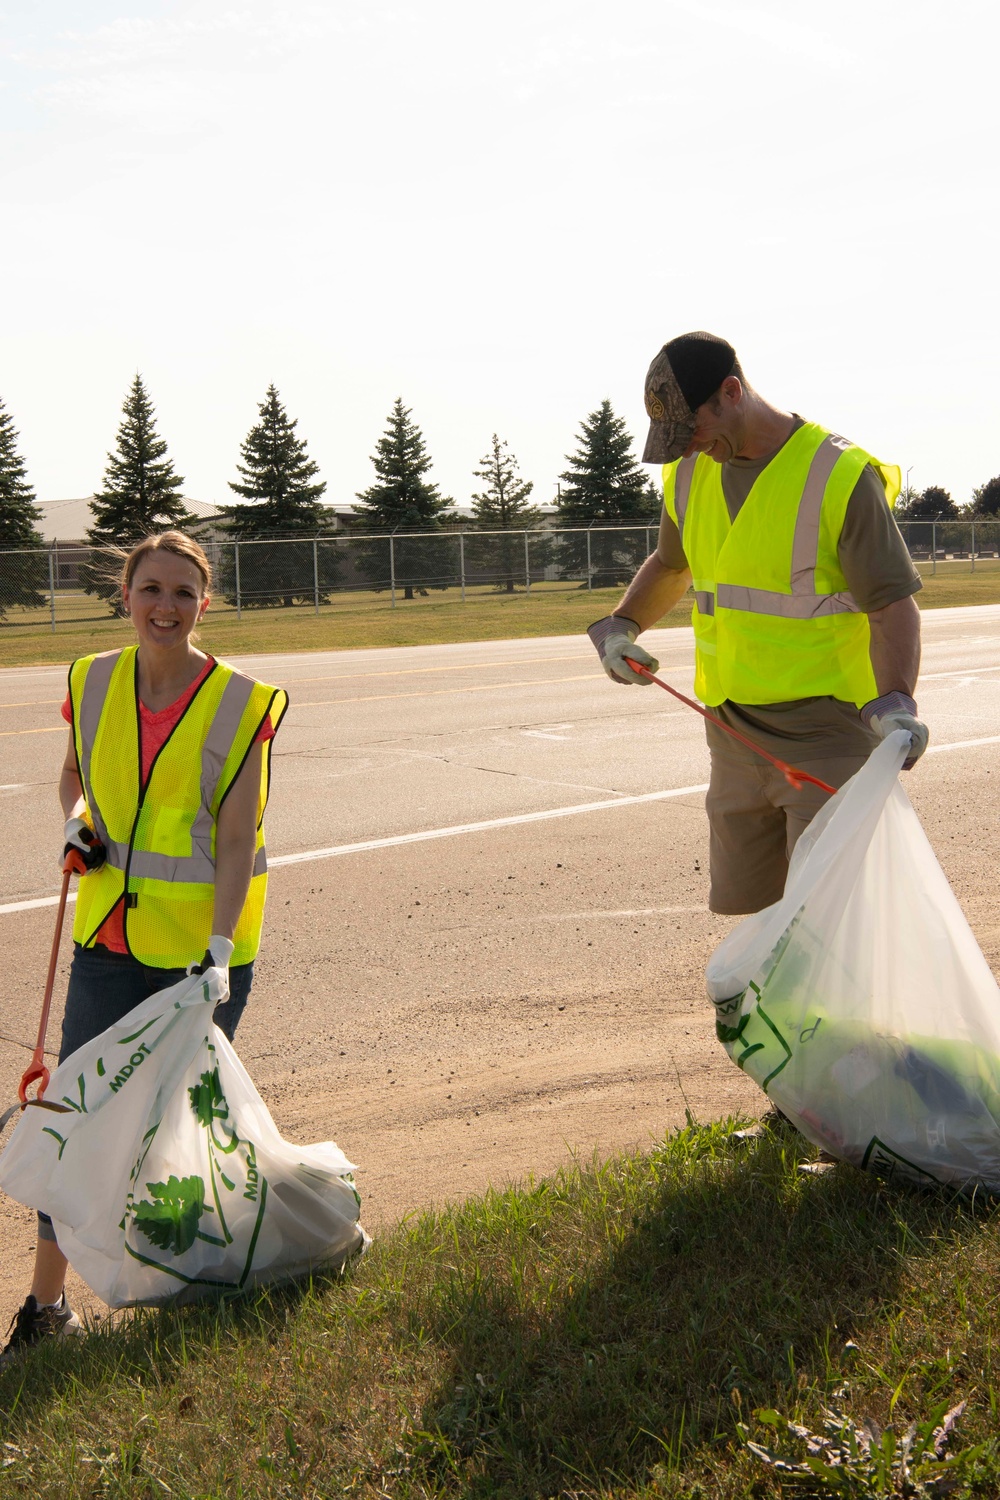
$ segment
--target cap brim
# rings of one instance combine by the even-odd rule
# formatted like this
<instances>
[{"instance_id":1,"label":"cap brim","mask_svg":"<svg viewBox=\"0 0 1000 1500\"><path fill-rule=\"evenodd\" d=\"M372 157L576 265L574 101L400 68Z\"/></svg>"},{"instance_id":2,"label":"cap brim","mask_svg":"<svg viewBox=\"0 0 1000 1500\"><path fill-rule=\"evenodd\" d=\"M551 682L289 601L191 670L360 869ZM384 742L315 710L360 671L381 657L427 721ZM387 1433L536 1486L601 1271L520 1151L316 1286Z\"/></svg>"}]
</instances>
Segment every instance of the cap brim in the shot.
<instances>
[{"instance_id":1,"label":"cap brim","mask_svg":"<svg viewBox=\"0 0 1000 1500\"><path fill-rule=\"evenodd\" d=\"M689 422L651 420L641 462L652 464L663 464L673 462L682 457L692 441L695 429L694 419Z\"/></svg>"}]
</instances>

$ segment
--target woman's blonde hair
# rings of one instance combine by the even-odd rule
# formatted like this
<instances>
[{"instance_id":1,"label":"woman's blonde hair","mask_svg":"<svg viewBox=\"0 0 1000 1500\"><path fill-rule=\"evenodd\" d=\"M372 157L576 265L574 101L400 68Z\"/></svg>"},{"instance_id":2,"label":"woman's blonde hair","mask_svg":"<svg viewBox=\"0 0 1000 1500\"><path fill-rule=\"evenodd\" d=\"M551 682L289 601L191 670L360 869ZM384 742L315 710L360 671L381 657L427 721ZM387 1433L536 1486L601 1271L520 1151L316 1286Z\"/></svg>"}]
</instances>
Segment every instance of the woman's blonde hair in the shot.
<instances>
[{"instance_id":1,"label":"woman's blonde hair","mask_svg":"<svg viewBox=\"0 0 1000 1500\"><path fill-rule=\"evenodd\" d=\"M212 581L212 570L208 557L198 542L176 529L143 537L127 554L121 552L122 562L119 583L123 591L131 586L138 564L151 553L165 551L190 561L201 575L203 595L210 592Z\"/></svg>"}]
</instances>

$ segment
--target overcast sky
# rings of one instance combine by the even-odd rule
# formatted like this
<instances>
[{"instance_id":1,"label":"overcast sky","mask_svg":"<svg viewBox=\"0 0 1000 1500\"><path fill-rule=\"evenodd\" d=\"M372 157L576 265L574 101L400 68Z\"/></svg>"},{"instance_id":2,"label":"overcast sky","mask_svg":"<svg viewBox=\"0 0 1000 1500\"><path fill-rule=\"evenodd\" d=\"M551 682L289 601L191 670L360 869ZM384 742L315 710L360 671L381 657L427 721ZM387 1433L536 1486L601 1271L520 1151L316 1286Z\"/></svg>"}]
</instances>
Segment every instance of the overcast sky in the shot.
<instances>
[{"instance_id":1,"label":"overcast sky","mask_svg":"<svg viewBox=\"0 0 1000 1500\"><path fill-rule=\"evenodd\" d=\"M733 341L751 381L771 400L839 431L962 502L1000 467L996 372L998 243L995 8L981 0L843 0L823 6L785 0L550 0L276 3L259 0L0 0L0 147L3 295L0 395L14 419L39 499L87 494L98 486L132 373L141 370L187 494L208 501L226 499L240 444L273 380L338 503L371 482L370 455L397 394L423 429L443 491L464 502L493 430L509 441L540 501L550 499L581 420L607 395L638 438L644 427L643 374L654 352L675 333L704 327Z\"/></svg>"}]
</instances>

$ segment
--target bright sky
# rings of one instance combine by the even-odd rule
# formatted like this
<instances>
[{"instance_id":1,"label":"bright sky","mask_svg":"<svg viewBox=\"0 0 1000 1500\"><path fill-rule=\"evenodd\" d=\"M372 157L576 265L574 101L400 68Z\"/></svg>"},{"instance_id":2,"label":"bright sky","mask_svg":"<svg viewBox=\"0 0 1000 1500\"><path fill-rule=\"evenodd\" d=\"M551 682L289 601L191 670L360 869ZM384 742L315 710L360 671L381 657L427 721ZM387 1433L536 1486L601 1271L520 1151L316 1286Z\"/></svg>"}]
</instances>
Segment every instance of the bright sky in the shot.
<instances>
[{"instance_id":1,"label":"bright sky","mask_svg":"<svg viewBox=\"0 0 1000 1500\"><path fill-rule=\"evenodd\" d=\"M503 4L242 0L0 0L0 173L2 180L3 359L0 386L40 500L89 493L99 482L133 372L142 371L187 494L206 501L227 499L240 444L273 380L329 485L326 499L347 502L372 479L369 457L398 393L423 429L443 491L464 502L493 430L509 441L539 500L549 500L581 419L607 395L638 437L644 426L642 379L651 357L670 336L700 326L730 338L760 392L899 463L917 488L940 483L961 503L1000 467L995 346L998 332L995 8L985 0L846 0L821 6L794 0L504 0Z\"/></svg>"}]
</instances>

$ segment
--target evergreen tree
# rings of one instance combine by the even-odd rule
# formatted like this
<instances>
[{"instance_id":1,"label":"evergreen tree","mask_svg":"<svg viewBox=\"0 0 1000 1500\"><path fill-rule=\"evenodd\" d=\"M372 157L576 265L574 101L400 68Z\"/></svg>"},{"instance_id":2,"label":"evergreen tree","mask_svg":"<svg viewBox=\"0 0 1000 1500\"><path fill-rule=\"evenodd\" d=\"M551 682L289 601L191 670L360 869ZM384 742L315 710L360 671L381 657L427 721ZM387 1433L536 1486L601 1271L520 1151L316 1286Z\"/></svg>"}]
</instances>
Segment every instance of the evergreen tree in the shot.
<instances>
[{"instance_id":1,"label":"evergreen tree","mask_svg":"<svg viewBox=\"0 0 1000 1500\"><path fill-rule=\"evenodd\" d=\"M93 496L90 505L95 524L85 534L96 549L133 544L148 534L193 524L198 519L188 512L177 492L185 480L174 472L172 460L167 457L167 443L156 434L154 409L138 371L123 404L123 417L117 433L117 452L109 453L104 478L104 489ZM122 615L123 609L117 576L118 564L94 552L78 572L83 589L106 600L113 615Z\"/></svg>"},{"instance_id":2,"label":"evergreen tree","mask_svg":"<svg viewBox=\"0 0 1000 1500\"><path fill-rule=\"evenodd\" d=\"M88 538L96 547L135 542L148 534L195 523L197 518L188 512L178 492L185 481L174 470L172 461L167 456L167 444L156 434L155 410L138 372L123 404L123 417L117 434L117 452L109 453L104 479L104 489L94 495L90 506L95 523L87 532Z\"/></svg>"},{"instance_id":3,"label":"evergreen tree","mask_svg":"<svg viewBox=\"0 0 1000 1500\"><path fill-rule=\"evenodd\" d=\"M474 523L478 531L496 533L515 530L521 532L538 525L542 518L542 511L528 502L534 484L520 478L517 461L507 445L494 432L489 451L482 457L481 467L472 471L485 488L471 497ZM551 541L543 534L530 539L528 558L526 563L524 538L493 535L478 537L472 534L465 541L466 574L481 574L483 582L493 583L508 593L514 593L515 581L524 582L528 565L534 573L546 566L551 554Z\"/></svg>"},{"instance_id":4,"label":"evergreen tree","mask_svg":"<svg viewBox=\"0 0 1000 1500\"><path fill-rule=\"evenodd\" d=\"M0 400L0 622L5 620L7 607L40 608L47 602L42 590L46 577L44 541L35 528L41 514L35 505L34 492L26 477L26 468L17 448L17 434L12 419Z\"/></svg>"},{"instance_id":5,"label":"evergreen tree","mask_svg":"<svg viewBox=\"0 0 1000 1500\"><path fill-rule=\"evenodd\" d=\"M609 587L629 580L648 553L644 531L603 534L593 528L641 526L657 516L658 502L651 499L647 474L636 461L624 419L616 417L607 398L581 425L578 450L567 457L568 469L559 477L564 481L556 506L563 526L590 528L590 576L593 587ZM565 576L587 575L587 537L572 534L561 545L561 563Z\"/></svg>"},{"instance_id":6,"label":"evergreen tree","mask_svg":"<svg viewBox=\"0 0 1000 1500\"><path fill-rule=\"evenodd\" d=\"M290 419L272 382L258 408L260 419L241 444L242 463L236 465L242 480L230 481L230 488L250 503L223 507L227 532L237 541L281 540L282 546L243 548L240 553L241 602L249 607L291 606L296 599L312 604L317 581L322 594L334 584L336 561L332 544L326 544L314 554L311 539L327 537L333 528L330 514L319 498L327 488L325 481L317 481L318 465L308 457L306 441L296 435L297 419ZM234 588L231 558L227 558L223 570L223 586L229 598ZM311 541L292 546L293 539L306 537Z\"/></svg>"},{"instance_id":7,"label":"evergreen tree","mask_svg":"<svg viewBox=\"0 0 1000 1500\"><path fill-rule=\"evenodd\" d=\"M366 529L390 532L432 532L440 530L444 522L453 520L450 498L442 497L437 486L425 478L432 465L421 430L411 419L411 412L398 397L389 415L386 433L379 439L372 459L377 482L356 497L360 503L352 509ZM408 600L414 598L414 589L425 594L430 587L445 588L454 581L454 563L445 568L445 547L424 538L402 538L394 546L395 574ZM385 543L364 548L358 564L377 587L384 588L390 576Z\"/></svg>"},{"instance_id":8,"label":"evergreen tree","mask_svg":"<svg viewBox=\"0 0 1000 1500\"><path fill-rule=\"evenodd\" d=\"M329 529L329 514L319 499L327 487L325 481L314 482L319 466L307 456L306 442L296 436L297 419L290 419L272 383L258 409L260 420L250 431L240 447L244 462L236 464L243 481L229 481L230 489L255 504L226 507L227 529L236 537L293 537L305 534L312 536Z\"/></svg>"}]
</instances>

